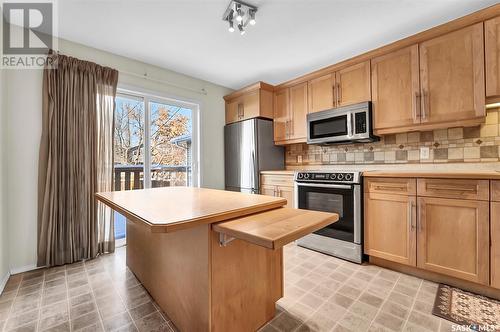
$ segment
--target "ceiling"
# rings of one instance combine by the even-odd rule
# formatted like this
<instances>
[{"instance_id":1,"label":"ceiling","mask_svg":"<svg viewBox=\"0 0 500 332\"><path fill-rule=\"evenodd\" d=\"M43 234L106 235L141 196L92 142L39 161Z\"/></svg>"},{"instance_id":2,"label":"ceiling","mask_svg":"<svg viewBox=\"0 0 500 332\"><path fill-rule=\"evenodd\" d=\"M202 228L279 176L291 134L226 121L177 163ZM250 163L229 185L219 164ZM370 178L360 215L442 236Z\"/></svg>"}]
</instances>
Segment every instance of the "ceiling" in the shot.
<instances>
[{"instance_id":1,"label":"ceiling","mask_svg":"<svg viewBox=\"0 0 500 332\"><path fill-rule=\"evenodd\" d=\"M228 32L227 22L222 21L222 16L230 0L61 0L58 6L59 36L65 39L166 68L227 87L237 89L259 80L272 84L276 84L348 58L453 19L497 3L497 0L247 0L259 7L256 26L249 26L245 35Z\"/></svg>"}]
</instances>

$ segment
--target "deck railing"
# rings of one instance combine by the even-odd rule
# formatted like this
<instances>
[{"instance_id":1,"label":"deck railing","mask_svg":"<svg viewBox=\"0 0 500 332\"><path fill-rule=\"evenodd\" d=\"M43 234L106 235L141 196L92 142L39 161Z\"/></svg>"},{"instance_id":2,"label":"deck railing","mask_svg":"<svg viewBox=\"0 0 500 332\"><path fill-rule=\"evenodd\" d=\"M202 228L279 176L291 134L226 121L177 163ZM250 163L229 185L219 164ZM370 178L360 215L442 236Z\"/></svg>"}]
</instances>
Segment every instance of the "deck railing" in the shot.
<instances>
[{"instance_id":1,"label":"deck railing","mask_svg":"<svg viewBox=\"0 0 500 332\"><path fill-rule=\"evenodd\" d=\"M156 165L151 167L151 187L184 186L189 185L189 178L190 166L178 166ZM114 190L116 191L138 189L142 189L144 181L144 170L143 165L115 165L114 170Z\"/></svg>"}]
</instances>

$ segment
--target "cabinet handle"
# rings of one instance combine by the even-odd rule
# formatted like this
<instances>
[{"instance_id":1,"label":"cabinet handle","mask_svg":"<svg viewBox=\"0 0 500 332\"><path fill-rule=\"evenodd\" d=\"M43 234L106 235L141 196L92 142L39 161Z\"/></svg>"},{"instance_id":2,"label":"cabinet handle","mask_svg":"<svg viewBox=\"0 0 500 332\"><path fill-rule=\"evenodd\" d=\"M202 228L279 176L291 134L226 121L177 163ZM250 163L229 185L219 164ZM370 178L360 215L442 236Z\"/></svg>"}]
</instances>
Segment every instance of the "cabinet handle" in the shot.
<instances>
[{"instance_id":1,"label":"cabinet handle","mask_svg":"<svg viewBox=\"0 0 500 332\"><path fill-rule=\"evenodd\" d=\"M417 113L421 108L421 95L419 92L415 92L415 104L413 117L414 121L418 120L419 116Z\"/></svg>"},{"instance_id":2,"label":"cabinet handle","mask_svg":"<svg viewBox=\"0 0 500 332\"><path fill-rule=\"evenodd\" d=\"M341 106L340 105L342 101L342 94L341 85L339 82L337 85L337 106Z\"/></svg>"},{"instance_id":3,"label":"cabinet handle","mask_svg":"<svg viewBox=\"0 0 500 332\"><path fill-rule=\"evenodd\" d=\"M427 118L427 108L429 100L429 98L427 90L423 90L423 95L422 112L422 120L426 120Z\"/></svg>"},{"instance_id":4,"label":"cabinet handle","mask_svg":"<svg viewBox=\"0 0 500 332\"><path fill-rule=\"evenodd\" d=\"M422 224L420 216L421 216L421 206L419 203L417 206L417 224L418 232L420 233L422 230Z\"/></svg>"},{"instance_id":5,"label":"cabinet handle","mask_svg":"<svg viewBox=\"0 0 500 332\"><path fill-rule=\"evenodd\" d=\"M337 98L338 93L337 92L337 88L336 84L333 84L332 88L333 94L333 98L332 103L335 108L337 101L338 96Z\"/></svg>"},{"instance_id":6,"label":"cabinet handle","mask_svg":"<svg viewBox=\"0 0 500 332\"><path fill-rule=\"evenodd\" d=\"M288 120L286 120L285 123L285 137L288 138L289 136Z\"/></svg>"},{"instance_id":7,"label":"cabinet handle","mask_svg":"<svg viewBox=\"0 0 500 332\"><path fill-rule=\"evenodd\" d=\"M416 226L413 222L413 208L414 206L413 201L411 201L409 202L408 211L408 215L410 227L411 231L415 230Z\"/></svg>"},{"instance_id":8,"label":"cabinet handle","mask_svg":"<svg viewBox=\"0 0 500 332\"><path fill-rule=\"evenodd\" d=\"M294 120L289 120L289 135L292 136L293 136L294 132L292 122Z\"/></svg>"},{"instance_id":9,"label":"cabinet handle","mask_svg":"<svg viewBox=\"0 0 500 332\"><path fill-rule=\"evenodd\" d=\"M377 185L373 188L376 190L396 190L405 191L407 190L407 186L395 185Z\"/></svg>"}]
</instances>

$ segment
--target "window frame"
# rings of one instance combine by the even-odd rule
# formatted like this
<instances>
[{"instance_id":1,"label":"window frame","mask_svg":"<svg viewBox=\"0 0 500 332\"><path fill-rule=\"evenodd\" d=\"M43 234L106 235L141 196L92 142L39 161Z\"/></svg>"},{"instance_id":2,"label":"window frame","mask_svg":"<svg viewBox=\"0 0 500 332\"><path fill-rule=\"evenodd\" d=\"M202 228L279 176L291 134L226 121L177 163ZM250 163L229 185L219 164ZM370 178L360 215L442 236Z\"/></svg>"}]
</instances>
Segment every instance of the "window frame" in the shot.
<instances>
[{"instance_id":1,"label":"window frame","mask_svg":"<svg viewBox=\"0 0 500 332\"><path fill-rule=\"evenodd\" d=\"M200 134L200 126L199 122L200 116L200 102L182 100L174 97L134 87L123 85L118 85L116 96L123 96L144 101L144 130L146 136L144 142L144 188L151 188L151 117L150 102L164 104L190 109L192 116L192 138L191 147L192 151L191 162L191 178L192 180L191 187L200 187L200 148L200 144L199 140Z\"/></svg>"}]
</instances>

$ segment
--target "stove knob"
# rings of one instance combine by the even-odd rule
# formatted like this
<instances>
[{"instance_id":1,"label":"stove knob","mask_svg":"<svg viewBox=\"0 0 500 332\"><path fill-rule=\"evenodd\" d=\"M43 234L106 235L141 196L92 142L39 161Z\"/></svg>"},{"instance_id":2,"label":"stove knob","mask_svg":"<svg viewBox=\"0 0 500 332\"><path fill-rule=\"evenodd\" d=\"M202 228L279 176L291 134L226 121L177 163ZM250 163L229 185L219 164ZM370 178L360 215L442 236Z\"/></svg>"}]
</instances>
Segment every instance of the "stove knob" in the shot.
<instances>
[{"instance_id":1,"label":"stove knob","mask_svg":"<svg viewBox=\"0 0 500 332\"><path fill-rule=\"evenodd\" d=\"M305 173L304 175L304 179L309 179L310 175L309 173Z\"/></svg>"},{"instance_id":2,"label":"stove knob","mask_svg":"<svg viewBox=\"0 0 500 332\"><path fill-rule=\"evenodd\" d=\"M343 180L344 176L344 174L340 173L337 175L337 179L339 180Z\"/></svg>"},{"instance_id":3,"label":"stove knob","mask_svg":"<svg viewBox=\"0 0 500 332\"><path fill-rule=\"evenodd\" d=\"M334 172L333 174L330 175L330 179L333 180L335 180L337 176Z\"/></svg>"},{"instance_id":4,"label":"stove knob","mask_svg":"<svg viewBox=\"0 0 500 332\"><path fill-rule=\"evenodd\" d=\"M304 174L302 173L298 173L297 177L298 179L302 179L304 176Z\"/></svg>"},{"instance_id":5,"label":"stove knob","mask_svg":"<svg viewBox=\"0 0 500 332\"><path fill-rule=\"evenodd\" d=\"M347 181L351 181L353 177L354 176L350 173L347 173L345 176L345 180Z\"/></svg>"}]
</instances>

